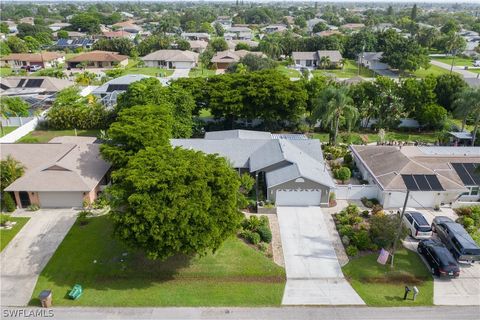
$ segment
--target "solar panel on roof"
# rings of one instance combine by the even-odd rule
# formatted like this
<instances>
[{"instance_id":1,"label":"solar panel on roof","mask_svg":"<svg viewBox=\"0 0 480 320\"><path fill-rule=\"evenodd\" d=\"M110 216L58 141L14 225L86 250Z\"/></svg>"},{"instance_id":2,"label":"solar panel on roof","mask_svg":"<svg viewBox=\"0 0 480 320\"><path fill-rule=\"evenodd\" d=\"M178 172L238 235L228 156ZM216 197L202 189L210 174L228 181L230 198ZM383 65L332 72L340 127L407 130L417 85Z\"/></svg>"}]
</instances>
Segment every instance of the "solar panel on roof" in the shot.
<instances>
[{"instance_id":1,"label":"solar panel on roof","mask_svg":"<svg viewBox=\"0 0 480 320\"><path fill-rule=\"evenodd\" d=\"M419 190L431 190L431 188L425 176L426 175L413 175L413 177L415 180L419 188Z\"/></svg>"},{"instance_id":2,"label":"solar panel on roof","mask_svg":"<svg viewBox=\"0 0 480 320\"><path fill-rule=\"evenodd\" d=\"M34 88L40 87L44 80L42 79L29 79L25 85L25 87Z\"/></svg>"},{"instance_id":3,"label":"solar panel on roof","mask_svg":"<svg viewBox=\"0 0 480 320\"><path fill-rule=\"evenodd\" d=\"M469 186L475 185L477 184L472 176L472 173L475 177L477 175L474 171L476 170L472 170L471 173L467 170L467 168L464 163L452 163L452 165L458 175L462 181L464 185Z\"/></svg>"},{"instance_id":4,"label":"solar panel on roof","mask_svg":"<svg viewBox=\"0 0 480 320\"><path fill-rule=\"evenodd\" d=\"M408 190L413 191L442 191L444 190L436 175L402 175L402 178Z\"/></svg>"},{"instance_id":5,"label":"solar panel on roof","mask_svg":"<svg viewBox=\"0 0 480 320\"><path fill-rule=\"evenodd\" d=\"M435 191L440 191L444 190L440 182L439 181L437 176L433 175L426 175L426 178L430 185L432 190Z\"/></svg>"},{"instance_id":6,"label":"solar panel on roof","mask_svg":"<svg viewBox=\"0 0 480 320\"><path fill-rule=\"evenodd\" d=\"M476 183L474 184L480 185L480 173L477 173L476 169L477 171L478 164L470 163L465 163L463 164L465 168L474 182Z\"/></svg>"},{"instance_id":7,"label":"solar panel on roof","mask_svg":"<svg viewBox=\"0 0 480 320\"><path fill-rule=\"evenodd\" d=\"M17 87L23 87L24 82L25 84L26 79L21 79L18 84Z\"/></svg>"},{"instance_id":8,"label":"solar panel on roof","mask_svg":"<svg viewBox=\"0 0 480 320\"><path fill-rule=\"evenodd\" d=\"M120 91L125 91L127 90L129 85L127 84L110 84L107 89L107 92Z\"/></svg>"},{"instance_id":9,"label":"solar panel on roof","mask_svg":"<svg viewBox=\"0 0 480 320\"><path fill-rule=\"evenodd\" d=\"M419 190L419 189L412 175L402 175L402 177L406 186L408 190L414 191Z\"/></svg>"}]
</instances>

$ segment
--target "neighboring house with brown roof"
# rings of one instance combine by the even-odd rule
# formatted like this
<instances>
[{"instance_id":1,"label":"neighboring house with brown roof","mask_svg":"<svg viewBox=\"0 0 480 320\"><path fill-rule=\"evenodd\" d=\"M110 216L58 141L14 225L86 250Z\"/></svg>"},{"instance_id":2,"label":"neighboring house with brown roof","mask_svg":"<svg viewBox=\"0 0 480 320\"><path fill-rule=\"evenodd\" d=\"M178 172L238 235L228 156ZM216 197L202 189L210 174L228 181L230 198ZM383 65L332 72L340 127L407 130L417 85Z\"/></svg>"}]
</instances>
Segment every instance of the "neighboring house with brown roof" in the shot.
<instances>
[{"instance_id":1,"label":"neighboring house with brown roof","mask_svg":"<svg viewBox=\"0 0 480 320\"><path fill-rule=\"evenodd\" d=\"M44 68L49 68L54 66L65 62L65 56L63 53L51 52L44 52L40 53L14 53L4 56L0 58L0 67L8 66L15 69L21 68L23 66L29 66L36 65L40 66Z\"/></svg>"},{"instance_id":2,"label":"neighboring house with brown roof","mask_svg":"<svg viewBox=\"0 0 480 320\"><path fill-rule=\"evenodd\" d=\"M61 208L82 207L84 202L93 202L101 192L107 184L110 165L101 158L99 150L100 144L95 143L96 138L92 137L59 137L52 139L49 143L35 144L1 144L2 151L1 156L2 160L10 156L22 163L25 167L25 173L11 184L4 189L13 194L18 207L25 208L32 204L47 208L57 207Z\"/></svg>"},{"instance_id":3,"label":"neighboring house with brown roof","mask_svg":"<svg viewBox=\"0 0 480 320\"><path fill-rule=\"evenodd\" d=\"M71 40L79 39L87 37L87 34L82 32L72 31L67 31L68 37L68 39L73 39ZM58 39L58 32L53 32L52 35L55 38L53 39Z\"/></svg>"},{"instance_id":4,"label":"neighboring house with brown roof","mask_svg":"<svg viewBox=\"0 0 480 320\"><path fill-rule=\"evenodd\" d=\"M126 66L128 63L128 56L122 55L115 52L103 51L93 51L80 54L67 60L67 63L70 68L76 68L80 64L84 62L87 64L87 67L100 68L110 68L117 65Z\"/></svg>"},{"instance_id":5,"label":"neighboring house with brown roof","mask_svg":"<svg viewBox=\"0 0 480 320\"><path fill-rule=\"evenodd\" d=\"M210 61L215 64L218 70L219 69L225 69L232 64L240 61L240 59L244 57L248 54L252 54L257 56L260 57L265 57L265 55L261 52L253 52L245 50L241 50L235 51L231 50L227 50L225 51L217 52Z\"/></svg>"},{"instance_id":6,"label":"neighboring house with brown roof","mask_svg":"<svg viewBox=\"0 0 480 320\"><path fill-rule=\"evenodd\" d=\"M292 57L296 66L306 67L311 68L317 68L322 67L322 58L327 57L329 62L328 68L334 68L341 67L343 63L343 58L341 54L338 50L321 50L313 52L292 52Z\"/></svg>"},{"instance_id":7,"label":"neighboring house with brown roof","mask_svg":"<svg viewBox=\"0 0 480 320\"><path fill-rule=\"evenodd\" d=\"M172 69L189 69L194 67L197 65L198 59L199 54L195 52L190 51L174 50L158 50L147 55L141 58L145 63L146 66L153 67L162 67Z\"/></svg>"},{"instance_id":8,"label":"neighboring house with brown roof","mask_svg":"<svg viewBox=\"0 0 480 320\"><path fill-rule=\"evenodd\" d=\"M343 33L337 30L325 30L320 32L314 33L315 36L326 37L328 37L334 35L340 35Z\"/></svg>"},{"instance_id":9,"label":"neighboring house with brown roof","mask_svg":"<svg viewBox=\"0 0 480 320\"><path fill-rule=\"evenodd\" d=\"M480 147L397 146L355 146L350 147L356 166L360 172L361 178L378 187L378 199L385 208L395 208L402 207L405 200L407 189L410 190L410 196L407 204L409 207L432 208L443 205L449 205L458 201L480 201L480 174L474 170L480 166Z\"/></svg>"}]
</instances>

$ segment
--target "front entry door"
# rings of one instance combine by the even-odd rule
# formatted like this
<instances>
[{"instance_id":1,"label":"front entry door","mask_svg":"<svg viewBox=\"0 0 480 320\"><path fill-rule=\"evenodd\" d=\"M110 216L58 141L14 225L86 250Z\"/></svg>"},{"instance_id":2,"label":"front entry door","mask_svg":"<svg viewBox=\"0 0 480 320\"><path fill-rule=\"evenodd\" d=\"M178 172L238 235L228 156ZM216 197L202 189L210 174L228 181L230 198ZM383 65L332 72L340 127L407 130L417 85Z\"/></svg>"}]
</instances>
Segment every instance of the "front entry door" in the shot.
<instances>
[{"instance_id":1,"label":"front entry door","mask_svg":"<svg viewBox=\"0 0 480 320\"><path fill-rule=\"evenodd\" d=\"M19 192L19 195L22 208L26 208L27 207L31 204L30 199L28 193L29 192Z\"/></svg>"}]
</instances>

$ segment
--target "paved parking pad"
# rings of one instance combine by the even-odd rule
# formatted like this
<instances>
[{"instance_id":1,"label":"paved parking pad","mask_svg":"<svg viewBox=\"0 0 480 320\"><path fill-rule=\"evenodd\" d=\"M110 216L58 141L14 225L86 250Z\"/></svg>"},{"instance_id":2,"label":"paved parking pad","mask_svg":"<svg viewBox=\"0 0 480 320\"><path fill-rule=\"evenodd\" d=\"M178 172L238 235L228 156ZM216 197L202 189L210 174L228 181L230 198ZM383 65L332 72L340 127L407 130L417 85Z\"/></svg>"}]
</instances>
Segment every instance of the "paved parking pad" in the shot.
<instances>
[{"instance_id":1,"label":"paved parking pad","mask_svg":"<svg viewBox=\"0 0 480 320\"><path fill-rule=\"evenodd\" d=\"M287 281L282 304L287 305L365 305L363 301L353 289L344 277L331 240L329 231L320 207L279 207L277 210L286 269Z\"/></svg>"}]
</instances>

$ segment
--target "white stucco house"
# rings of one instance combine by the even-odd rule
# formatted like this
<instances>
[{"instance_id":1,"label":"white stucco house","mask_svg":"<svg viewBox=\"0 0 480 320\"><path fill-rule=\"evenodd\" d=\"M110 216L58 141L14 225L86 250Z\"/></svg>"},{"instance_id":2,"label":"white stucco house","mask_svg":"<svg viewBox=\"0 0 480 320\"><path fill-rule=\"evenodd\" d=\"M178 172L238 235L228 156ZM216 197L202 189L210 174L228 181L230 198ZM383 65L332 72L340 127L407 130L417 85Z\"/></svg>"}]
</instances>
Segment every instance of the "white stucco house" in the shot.
<instances>
[{"instance_id":1,"label":"white stucco house","mask_svg":"<svg viewBox=\"0 0 480 320\"><path fill-rule=\"evenodd\" d=\"M357 63L369 69L374 71L379 70L386 70L390 68L388 64L381 61L381 60L383 56L383 52L364 52L359 54L357 59Z\"/></svg>"},{"instance_id":2,"label":"white stucco house","mask_svg":"<svg viewBox=\"0 0 480 320\"><path fill-rule=\"evenodd\" d=\"M151 67L162 67L172 69L190 69L196 66L198 62L199 55L197 52L177 50L158 50L147 55L141 58L145 63L146 66Z\"/></svg>"},{"instance_id":3,"label":"white stucco house","mask_svg":"<svg viewBox=\"0 0 480 320\"><path fill-rule=\"evenodd\" d=\"M427 146L350 146L354 160L362 179L366 180L371 185L377 186L377 198L385 208L397 208L403 206L407 190L411 190L407 205L411 207L428 208L435 208L436 206L449 205L459 202L480 202L480 175L476 170L480 165L480 147L449 147Z\"/></svg>"}]
</instances>

